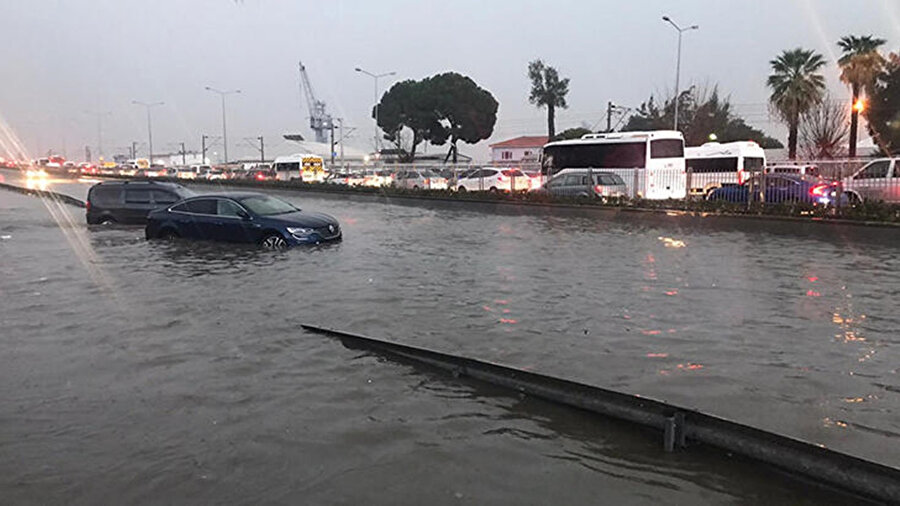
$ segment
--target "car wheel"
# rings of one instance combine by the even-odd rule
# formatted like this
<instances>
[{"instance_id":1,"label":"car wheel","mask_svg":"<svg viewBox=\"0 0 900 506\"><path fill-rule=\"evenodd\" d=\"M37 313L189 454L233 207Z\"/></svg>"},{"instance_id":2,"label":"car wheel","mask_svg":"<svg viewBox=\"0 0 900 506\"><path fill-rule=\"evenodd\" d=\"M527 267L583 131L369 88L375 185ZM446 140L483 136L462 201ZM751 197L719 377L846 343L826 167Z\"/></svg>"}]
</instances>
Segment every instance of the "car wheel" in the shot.
<instances>
[{"instance_id":1,"label":"car wheel","mask_svg":"<svg viewBox=\"0 0 900 506\"><path fill-rule=\"evenodd\" d=\"M466 187L463 186L459 186L458 191L458 192L463 193L465 193L467 191Z\"/></svg>"},{"instance_id":2,"label":"car wheel","mask_svg":"<svg viewBox=\"0 0 900 506\"><path fill-rule=\"evenodd\" d=\"M109 216L104 216L97 221L101 225L112 225L116 223L115 219Z\"/></svg>"},{"instance_id":3,"label":"car wheel","mask_svg":"<svg viewBox=\"0 0 900 506\"><path fill-rule=\"evenodd\" d=\"M260 244L264 249L271 250L281 250L287 248L287 243L281 235L276 233L272 233L263 238Z\"/></svg>"},{"instance_id":4,"label":"car wheel","mask_svg":"<svg viewBox=\"0 0 900 506\"><path fill-rule=\"evenodd\" d=\"M858 194L854 192L844 192L847 197L847 199L848 203L852 206L856 206L862 203L862 201Z\"/></svg>"},{"instance_id":5,"label":"car wheel","mask_svg":"<svg viewBox=\"0 0 900 506\"><path fill-rule=\"evenodd\" d=\"M418 190L420 189L418 185L414 185L412 189L414 190Z\"/></svg>"},{"instance_id":6,"label":"car wheel","mask_svg":"<svg viewBox=\"0 0 900 506\"><path fill-rule=\"evenodd\" d=\"M490 187L489 192L493 193L497 193L498 192L498 188L496 187Z\"/></svg>"},{"instance_id":7,"label":"car wheel","mask_svg":"<svg viewBox=\"0 0 900 506\"><path fill-rule=\"evenodd\" d=\"M176 231L170 228L167 228L162 230L159 234L159 238L166 241L173 241L179 238L180 236Z\"/></svg>"}]
</instances>

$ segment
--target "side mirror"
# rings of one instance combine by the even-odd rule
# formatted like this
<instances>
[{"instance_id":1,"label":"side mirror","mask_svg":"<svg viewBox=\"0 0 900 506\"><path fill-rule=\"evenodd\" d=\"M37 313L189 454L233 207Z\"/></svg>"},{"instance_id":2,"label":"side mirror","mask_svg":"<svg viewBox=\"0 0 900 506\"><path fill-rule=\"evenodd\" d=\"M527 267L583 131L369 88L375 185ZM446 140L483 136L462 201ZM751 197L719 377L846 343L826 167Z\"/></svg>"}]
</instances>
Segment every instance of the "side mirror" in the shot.
<instances>
[{"instance_id":1,"label":"side mirror","mask_svg":"<svg viewBox=\"0 0 900 506\"><path fill-rule=\"evenodd\" d=\"M237 214L241 219L246 220L250 220L251 216L245 211L243 210L239 210L238 209Z\"/></svg>"}]
</instances>

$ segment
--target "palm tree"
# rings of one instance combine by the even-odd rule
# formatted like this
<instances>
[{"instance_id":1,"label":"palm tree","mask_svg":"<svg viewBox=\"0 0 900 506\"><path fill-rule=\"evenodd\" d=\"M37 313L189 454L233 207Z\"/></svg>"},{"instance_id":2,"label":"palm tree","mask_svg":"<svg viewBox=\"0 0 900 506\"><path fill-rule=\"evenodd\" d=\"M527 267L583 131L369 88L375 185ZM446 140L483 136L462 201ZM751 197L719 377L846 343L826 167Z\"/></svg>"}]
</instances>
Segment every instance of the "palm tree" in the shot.
<instances>
[{"instance_id":1,"label":"palm tree","mask_svg":"<svg viewBox=\"0 0 900 506\"><path fill-rule=\"evenodd\" d=\"M871 91L878 76L884 69L885 61L878 51L879 47L885 44L886 40L877 38L870 35L858 37L853 35L842 37L837 44L844 53L838 61L841 71L840 79L851 87L852 95L852 104L849 147L848 153L850 157L856 157L856 149L859 113L862 108L859 98L861 91L865 91L867 96L871 94Z\"/></svg>"},{"instance_id":2,"label":"palm tree","mask_svg":"<svg viewBox=\"0 0 900 506\"><path fill-rule=\"evenodd\" d=\"M825 58L811 50L798 48L791 50L786 50L770 62L773 72L767 79L767 84L772 90L769 103L787 124L789 128L788 144L790 160L796 158L798 126L801 116L822 101L825 89L825 78L818 72L825 64Z\"/></svg>"},{"instance_id":3,"label":"palm tree","mask_svg":"<svg viewBox=\"0 0 900 506\"><path fill-rule=\"evenodd\" d=\"M552 139L555 135L555 108L567 108L566 96L568 92L569 78L560 79L558 72L555 68L546 65L540 60L536 60L528 64L528 75L532 82L532 86L529 101L539 107L546 107L548 111L548 136Z\"/></svg>"}]
</instances>

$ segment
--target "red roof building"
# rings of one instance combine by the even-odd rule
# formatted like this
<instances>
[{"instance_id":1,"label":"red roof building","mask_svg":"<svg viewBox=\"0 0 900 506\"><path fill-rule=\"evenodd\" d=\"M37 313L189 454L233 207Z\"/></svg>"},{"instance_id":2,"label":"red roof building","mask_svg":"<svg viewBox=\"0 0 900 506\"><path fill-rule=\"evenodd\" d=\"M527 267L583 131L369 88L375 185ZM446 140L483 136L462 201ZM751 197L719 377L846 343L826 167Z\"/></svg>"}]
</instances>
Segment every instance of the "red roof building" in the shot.
<instances>
[{"instance_id":1,"label":"red roof building","mask_svg":"<svg viewBox=\"0 0 900 506\"><path fill-rule=\"evenodd\" d=\"M518 164L524 161L537 161L540 155L542 147L548 142L548 136L523 136L490 145L492 161L495 164Z\"/></svg>"}]
</instances>

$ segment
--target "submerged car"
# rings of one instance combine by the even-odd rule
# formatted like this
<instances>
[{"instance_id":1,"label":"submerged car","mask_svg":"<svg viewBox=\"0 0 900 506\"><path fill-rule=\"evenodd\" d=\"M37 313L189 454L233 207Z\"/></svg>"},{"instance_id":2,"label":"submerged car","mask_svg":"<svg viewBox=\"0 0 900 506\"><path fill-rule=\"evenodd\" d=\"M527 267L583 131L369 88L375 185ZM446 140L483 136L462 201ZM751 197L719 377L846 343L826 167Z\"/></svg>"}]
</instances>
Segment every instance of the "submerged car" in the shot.
<instances>
[{"instance_id":1,"label":"submerged car","mask_svg":"<svg viewBox=\"0 0 900 506\"><path fill-rule=\"evenodd\" d=\"M280 249L290 246L304 244L315 244L342 239L342 233L339 223L334 217L326 214L304 211L283 200L263 194L247 192L209 194L187 199L165 208L150 213L145 231L146 239L168 239L181 238L258 244L267 249Z\"/></svg>"},{"instance_id":2,"label":"submerged car","mask_svg":"<svg viewBox=\"0 0 900 506\"><path fill-rule=\"evenodd\" d=\"M148 215L151 211L174 203L194 195L192 191L178 184L152 181L105 181L90 187L86 204L86 220L88 224L145 224Z\"/></svg>"},{"instance_id":3,"label":"submerged car","mask_svg":"<svg viewBox=\"0 0 900 506\"><path fill-rule=\"evenodd\" d=\"M848 203L847 194L839 194L839 183L826 181L806 176L791 174L770 174L762 178L756 176L741 185L721 187L713 190L706 199L737 203L759 202L761 193L765 204L798 203L817 205L844 205Z\"/></svg>"}]
</instances>

